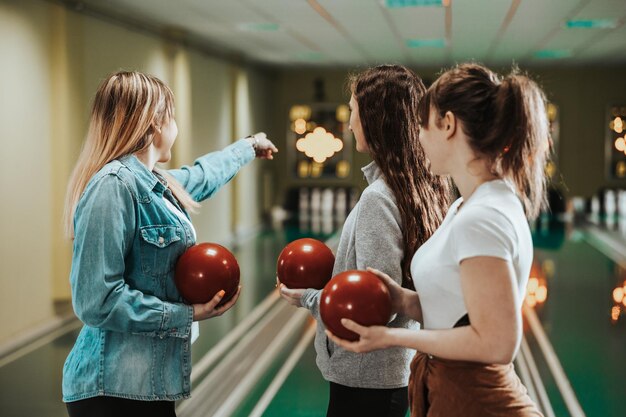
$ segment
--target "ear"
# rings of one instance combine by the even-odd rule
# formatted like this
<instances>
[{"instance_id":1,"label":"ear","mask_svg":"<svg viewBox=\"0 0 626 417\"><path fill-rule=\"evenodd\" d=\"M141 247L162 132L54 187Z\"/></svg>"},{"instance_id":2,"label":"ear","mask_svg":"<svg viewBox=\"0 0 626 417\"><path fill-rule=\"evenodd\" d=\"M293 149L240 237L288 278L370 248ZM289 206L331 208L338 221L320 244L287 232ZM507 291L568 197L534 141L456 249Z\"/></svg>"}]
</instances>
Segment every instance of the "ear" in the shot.
<instances>
[{"instance_id":1,"label":"ear","mask_svg":"<svg viewBox=\"0 0 626 417\"><path fill-rule=\"evenodd\" d=\"M446 139L451 139L456 133L458 121L455 115L451 111L447 111L443 117L441 121L443 130L446 132Z\"/></svg>"},{"instance_id":2,"label":"ear","mask_svg":"<svg viewBox=\"0 0 626 417\"><path fill-rule=\"evenodd\" d=\"M149 129L148 132L149 136L153 137L152 138L151 143L158 146L160 142L162 137L161 134L161 128L154 124L152 124Z\"/></svg>"}]
</instances>

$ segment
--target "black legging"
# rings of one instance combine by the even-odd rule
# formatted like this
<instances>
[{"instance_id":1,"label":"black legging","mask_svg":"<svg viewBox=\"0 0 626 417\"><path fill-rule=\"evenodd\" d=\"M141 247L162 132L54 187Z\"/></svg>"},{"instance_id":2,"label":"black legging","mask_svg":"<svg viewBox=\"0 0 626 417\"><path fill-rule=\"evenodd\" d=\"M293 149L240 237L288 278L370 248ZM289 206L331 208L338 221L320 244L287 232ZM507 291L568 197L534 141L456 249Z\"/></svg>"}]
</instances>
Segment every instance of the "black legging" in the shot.
<instances>
[{"instance_id":1,"label":"black legging","mask_svg":"<svg viewBox=\"0 0 626 417\"><path fill-rule=\"evenodd\" d=\"M330 385L330 397L327 414L327 417L349 417L353 416L364 417L404 417L408 409L408 392L407 387L392 389L378 389L356 388L345 386L331 382Z\"/></svg>"},{"instance_id":2,"label":"black legging","mask_svg":"<svg viewBox=\"0 0 626 417\"><path fill-rule=\"evenodd\" d=\"M66 405L68 411L69 417L136 417L140 416L161 417L176 417L174 401L140 401L121 398L102 396L95 397L68 403Z\"/></svg>"}]
</instances>

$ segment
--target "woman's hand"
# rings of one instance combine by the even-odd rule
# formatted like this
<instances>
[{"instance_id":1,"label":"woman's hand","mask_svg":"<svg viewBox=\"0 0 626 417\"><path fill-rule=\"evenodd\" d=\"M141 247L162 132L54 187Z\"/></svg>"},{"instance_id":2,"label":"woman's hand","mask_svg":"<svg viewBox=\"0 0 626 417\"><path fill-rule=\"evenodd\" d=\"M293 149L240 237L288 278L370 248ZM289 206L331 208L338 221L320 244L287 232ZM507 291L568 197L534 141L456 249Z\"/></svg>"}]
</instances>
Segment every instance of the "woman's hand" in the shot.
<instances>
[{"instance_id":1,"label":"woman's hand","mask_svg":"<svg viewBox=\"0 0 626 417\"><path fill-rule=\"evenodd\" d=\"M387 287L391 296L392 306L392 314L404 314L404 305L405 301L404 299L405 295L404 293L405 289L403 288L388 275L376 269L367 267L367 271L372 273L376 275Z\"/></svg>"},{"instance_id":2,"label":"woman's hand","mask_svg":"<svg viewBox=\"0 0 626 417\"><path fill-rule=\"evenodd\" d=\"M220 290L210 301L204 304L193 304L193 321L202 321L213 317L220 316L231 308L236 302L239 297L241 290L241 286L239 286L235 295L224 305L217 308L216 307L222 299L225 293L224 290Z\"/></svg>"},{"instance_id":3,"label":"woman's hand","mask_svg":"<svg viewBox=\"0 0 626 417\"><path fill-rule=\"evenodd\" d=\"M273 159L273 153L279 152L273 143L269 140L264 132L260 132L246 138L249 140L255 151L257 158L270 160Z\"/></svg>"},{"instance_id":4,"label":"woman's hand","mask_svg":"<svg viewBox=\"0 0 626 417\"><path fill-rule=\"evenodd\" d=\"M362 326L349 319L344 318L340 320L344 327L356 333L360 336L359 340L353 342L341 339L334 335L330 331L326 330L327 337L343 349L357 353L364 353L387 348L392 346L390 338L390 329L384 326L372 326L370 327Z\"/></svg>"},{"instance_id":5,"label":"woman's hand","mask_svg":"<svg viewBox=\"0 0 626 417\"><path fill-rule=\"evenodd\" d=\"M281 283L280 283L277 278L277 282L280 296L290 304L297 307L302 307L301 301L301 297L303 296L305 289L290 289Z\"/></svg>"}]
</instances>

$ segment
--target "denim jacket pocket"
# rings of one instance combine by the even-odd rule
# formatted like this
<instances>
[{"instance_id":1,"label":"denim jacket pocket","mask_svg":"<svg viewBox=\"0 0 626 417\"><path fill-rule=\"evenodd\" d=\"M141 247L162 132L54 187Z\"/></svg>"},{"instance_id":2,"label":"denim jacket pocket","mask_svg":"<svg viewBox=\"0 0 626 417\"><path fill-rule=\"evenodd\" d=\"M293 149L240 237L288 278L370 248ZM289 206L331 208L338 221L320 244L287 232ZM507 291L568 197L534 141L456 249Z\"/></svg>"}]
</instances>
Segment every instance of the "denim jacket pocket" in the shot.
<instances>
[{"instance_id":1,"label":"denim jacket pocket","mask_svg":"<svg viewBox=\"0 0 626 417\"><path fill-rule=\"evenodd\" d=\"M140 245L142 270L144 274L156 277L161 277L169 273L173 268L179 251L174 247L175 243L181 241L182 231L180 227L169 225L152 225L139 228L142 240Z\"/></svg>"}]
</instances>

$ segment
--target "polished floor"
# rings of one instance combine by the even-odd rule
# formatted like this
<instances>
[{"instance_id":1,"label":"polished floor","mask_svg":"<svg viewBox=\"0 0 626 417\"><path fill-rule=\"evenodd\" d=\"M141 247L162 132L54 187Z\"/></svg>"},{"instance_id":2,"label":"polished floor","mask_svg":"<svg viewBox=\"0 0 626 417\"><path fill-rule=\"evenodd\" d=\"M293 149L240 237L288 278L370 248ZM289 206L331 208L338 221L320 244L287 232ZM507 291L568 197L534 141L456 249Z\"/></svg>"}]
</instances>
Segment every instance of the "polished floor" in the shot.
<instances>
[{"instance_id":1,"label":"polished floor","mask_svg":"<svg viewBox=\"0 0 626 417\"><path fill-rule=\"evenodd\" d=\"M547 299L533 307L585 415L591 417L626 415L624 408L626 365L626 318L623 304L618 313L613 295L615 289L624 285L626 270L619 260L611 259L593 237L593 230L587 227L575 228L554 223L535 231L536 261L540 268L540 278L547 288ZM77 335L77 330L72 330L0 367L0 417L44 416L57 417L67 415L61 399L60 384L62 364ZM201 322L201 337L193 346L194 365L222 339L274 290L276 259L284 244L303 235L290 227L284 230L263 232L234 249L241 266L244 291L236 307L223 317ZM324 416L329 390L315 367L315 354L312 344L308 344L297 362L264 409L262 416ZM279 352L265 373L231 415L249 416L295 347L295 340ZM525 332L556 416L571 416L541 349L530 331Z\"/></svg>"}]
</instances>

